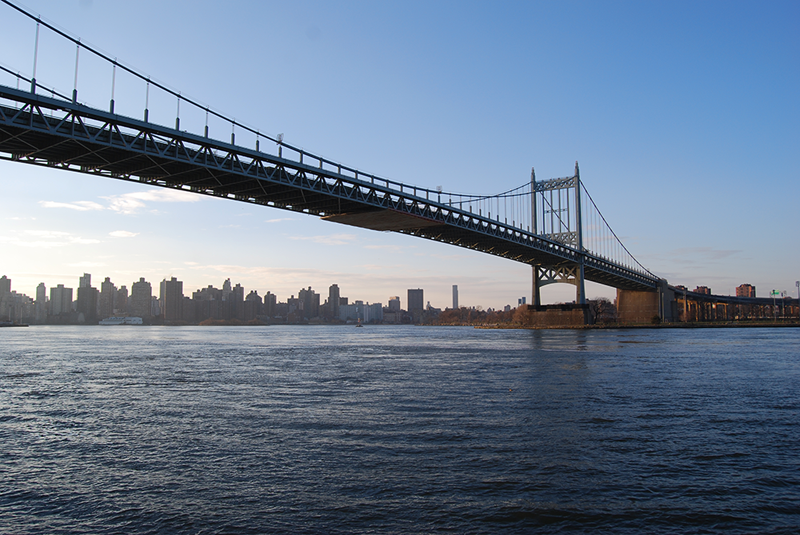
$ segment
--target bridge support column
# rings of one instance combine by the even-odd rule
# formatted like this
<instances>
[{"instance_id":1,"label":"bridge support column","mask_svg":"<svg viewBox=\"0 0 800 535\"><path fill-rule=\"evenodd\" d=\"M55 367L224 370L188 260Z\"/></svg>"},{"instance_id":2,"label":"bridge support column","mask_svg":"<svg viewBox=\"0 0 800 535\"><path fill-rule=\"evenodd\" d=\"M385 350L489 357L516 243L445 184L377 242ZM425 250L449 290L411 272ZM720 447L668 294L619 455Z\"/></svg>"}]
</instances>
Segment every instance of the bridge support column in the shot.
<instances>
[{"instance_id":1,"label":"bridge support column","mask_svg":"<svg viewBox=\"0 0 800 535\"><path fill-rule=\"evenodd\" d=\"M541 306L541 293L540 289L541 283L540 277L539 270L537 266L532 266L532 305L535 307Z\"/></svg>"},{"instance_id":2,"label":"bridge support column","mask_svg":"<svg viewBox=\"0 0 800 535\"><path fill-rule=\"evenodd\" d=\"M666 280L662 279L655 290L647 291L617 290L617 300L618 322L623 323L655 323L676 321L677 313L677 303L675 299L674 291L670 290Z\"/></svg>"}]
</instances>

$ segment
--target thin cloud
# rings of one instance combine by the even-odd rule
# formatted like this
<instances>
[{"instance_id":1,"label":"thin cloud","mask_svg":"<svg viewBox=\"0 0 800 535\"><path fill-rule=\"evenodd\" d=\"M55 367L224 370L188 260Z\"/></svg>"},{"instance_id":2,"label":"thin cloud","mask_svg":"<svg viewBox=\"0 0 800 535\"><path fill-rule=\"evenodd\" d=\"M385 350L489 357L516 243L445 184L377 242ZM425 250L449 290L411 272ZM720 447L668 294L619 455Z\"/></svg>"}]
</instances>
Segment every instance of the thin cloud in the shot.
<instances>
[{"instance_id":1,"label":"thin cloud","mask_svg":"<svg viewBox=\"0 0 800 535\"><path fill-rule=\"evenodd\" d=\"M122 230L117 230L119 231L113 231L109 233L110 236L120 238L128 238L137 236L140 233L136 233Z\"/></svg>"},{"instance_id":2,"label":"thin cloud","mask_svg":"<svg viewBox=\"0 0 800 535\"><path fill-rule=\"evenodd\" d=\"M179 190L164 189L160 190L133 192L115 196L101 197L107 200L109 204L108 208L113 211L128 215L133 214L142 209L146 208L148 202L197 202L201 199L199 195Z\"/></svg>"},{"instance_id":3,"label":"thin cloud","mask_svg":"<svg viewBox=\"0 0 800 535\"><path fill-rule=\"evenodd\" d=\"M287 221L292 221L295 219L291 218L279 218L275 219L265 220L266 223L277 223Z\"/></svg>"},{"instance_id":4,"label":"thin cloud","mask_svg":"<svg viewBox=\"0 0 800 535\"><path fill-rule=\"evenodd\" d=\"M33 230L28 230L23 232L23 236L0 236L0 243L5 245L45 249L62 247L70 245L84 245L100 243L100 241L92 238L85 238L61 231Z\"/></svg>"},{"instance_id":5,"label":"thin cloud","mask_svg":"<svg viewBox=\"0 0 800 535\"><path fill-rule=\"evenodd\" d=\"M39 204L46 208L65 208L80 211L97 211L106 209L102 205L91 201L78 201L70 203L66 203L49 201L40 201Z\"/></svg>"},{"instance_id":6,"label":"thin cloud","mask_svg":"<svg viewBox=\"0 0 800 535\"><path fill-rule=\"evenodd\" d=\"M70 236L69 232L59 231L37 230L26 230L25 233L27 235L34 236L40 238L46 238L59 239L64 238Z\"/></svg>"},{"instance_id":7,"label":"thin cloud","mask_svg":"<svg viewBox=\"0 0 800 535\"><path fill-rule=\"evenodd\" d=\"M40 205L46 208L64 208L79 211L92 211L109 210L128 215L133 214L147 207L147 203L154 202L163 203L186 202L197 202L201 199L199 195L179 190L165 189L159 190L133 192L120 195L100 197L108 202L107 207L93 201L58 202L50 201L40 201Z\"/></svg>"}]
</instances>

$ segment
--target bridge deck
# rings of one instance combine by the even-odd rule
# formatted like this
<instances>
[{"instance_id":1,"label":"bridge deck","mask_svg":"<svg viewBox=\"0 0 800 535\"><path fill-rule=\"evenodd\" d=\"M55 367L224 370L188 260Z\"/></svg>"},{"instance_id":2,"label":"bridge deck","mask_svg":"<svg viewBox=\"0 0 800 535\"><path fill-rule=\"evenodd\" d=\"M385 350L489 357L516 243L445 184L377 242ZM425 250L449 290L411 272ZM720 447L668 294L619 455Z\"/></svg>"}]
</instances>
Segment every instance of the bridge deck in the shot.
<instances>
[{"instance_id":1,"label":"bridge deck","mask_svg":"<svg viewBox=\"0 0 800 535\"><path fill-rule=\"evenodd\" d=\"M531 265L573 265L583 257L586 279L622 289L640 290L653 289L658 281L655 277L586 252L582 254L568 246L505 224L403 191L307 164L252 150L204 137L37 94L0 86L0 98L7 101L0 109L0 157L16 161L167 187L320 216L327 220L376 230L393 231L464 247Z\"/></svg>"}]
</instances>

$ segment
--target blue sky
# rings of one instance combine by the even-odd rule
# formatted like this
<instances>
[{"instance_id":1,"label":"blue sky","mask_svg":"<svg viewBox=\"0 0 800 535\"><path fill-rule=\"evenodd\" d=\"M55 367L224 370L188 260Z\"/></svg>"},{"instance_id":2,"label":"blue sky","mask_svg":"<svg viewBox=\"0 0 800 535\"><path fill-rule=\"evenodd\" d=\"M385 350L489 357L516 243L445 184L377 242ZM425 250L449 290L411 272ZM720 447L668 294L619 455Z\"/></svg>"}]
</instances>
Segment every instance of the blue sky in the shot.
<instances>
[{"instance_id":1,"label":"blue sky","mask_svg":"<svg viewBox=\"0 0 800 535\"><path fill-rule=\"evenodd\" d=\"M238 120L322 156L405 183L466 193L497 193L526 182L533 166L539 179L569 175L578 159L583 182L611 225L640 263L675 284L711 286L713 293L729 294L741 283L755 284L761 297L773 289L795 291L794 281L800 279L799 180L800 3L792 2L241 2L209 2L25 0L24 6L73 35L159 81ZM433 306L449 306L451 285L459 284L461 304L500 307L530 293L530 267L442 244L323 222L313 217L228 201L182 195L118 181L0 162L0 218L6 231L0 240L0 271L12 278L13 289L33 295L36 284L75 286L83 271L128 286L141 275L154 283L173 275L184 281L185 292L229 278L250 289L275 292L282 301L307 285L324 294L333 282L350 298L386 303L389 297L421 286ZM0 64L30 76L35 26L0 4L5 21L0 40ZM37 80L70 93L73 85L74 49L41 34ZM111 70L82 54L78 85L80 98L105 109L111 92ZM115 97L119 112L140 117L145 103L142 89L119 75ZM151 96L151 118L166 125L174 122L174 104ZM545 288L544 300L555 302L574 299L574 287L556 285ZM591 284L588 296L614 296L613 289ZM211 134L225 139L230 132L213 126Z\"/></svg>"}]
</instances>

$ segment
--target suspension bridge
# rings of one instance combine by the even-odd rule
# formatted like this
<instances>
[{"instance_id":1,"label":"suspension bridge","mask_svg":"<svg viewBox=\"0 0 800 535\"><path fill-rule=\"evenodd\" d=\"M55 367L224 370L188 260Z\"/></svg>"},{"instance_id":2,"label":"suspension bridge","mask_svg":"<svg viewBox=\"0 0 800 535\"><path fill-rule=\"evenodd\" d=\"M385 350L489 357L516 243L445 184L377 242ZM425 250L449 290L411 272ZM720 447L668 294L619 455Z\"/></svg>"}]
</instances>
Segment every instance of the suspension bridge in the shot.
<instances>
[{"instance_id":1,"label":"suspension bridge","mask_svg":"<svg viewBox=\"0 0 800 535\"><path fill-rule=\"evenodd\" d=\"M267 135L193 100L88 45L6 0L4 8L30 24L33 45L32 58L7 57L8 49L0 60L0 159L169 188L317 216L327 221L375 230L396 232L478 251L532 266L534 305L540 305L539 289L546 284L567 283L576 285L576 304L585 304L585 279L626 291L656 295L656 311L664 317L666 283L639 263L616 235L581 182L577 161L572 176L539 181L534 174L518 187L493 195L472 195L425 188L374 175L311 153L285 142L280 135ZM48 76L36 71L45 51L40 45L42 31L58 39L58 50L73 49L74 73L71 90L44 82ZM108 73L108 105L84 102L79 84L81 59L88 56L103 63ZM114 97L122 77L141 93L143 104L137 117L122 112ZM174 100L175 117L156 119L149 105L155 98ZM191 114L206 118L199 131L182 128L181 119ZM241 139L250 139L249 147L242 144ZM93 73L92 87L99 84Z\"/></svg>"}]
</instances>

